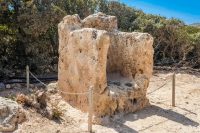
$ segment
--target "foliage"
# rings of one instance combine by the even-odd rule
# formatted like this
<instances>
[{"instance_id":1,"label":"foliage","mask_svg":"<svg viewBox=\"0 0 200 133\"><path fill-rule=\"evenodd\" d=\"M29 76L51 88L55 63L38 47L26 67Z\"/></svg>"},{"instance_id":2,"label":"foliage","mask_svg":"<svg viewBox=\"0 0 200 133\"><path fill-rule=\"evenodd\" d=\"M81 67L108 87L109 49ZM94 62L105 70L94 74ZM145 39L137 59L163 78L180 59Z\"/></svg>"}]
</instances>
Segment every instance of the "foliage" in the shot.
<instances>
[{"instance_id":1,"label":"foliage","mask_svg":"<svg viewBox=\"0 0 200 133\"><path fill-rule=\"evenodd\" d=\"M61 119L61 118L63 115L63 113L61 109L58 105L58 103L54 103L56 104L52 104L52 108L51 106L52 110L52 115L53 119L57 119L57 120Z\"/></svg>"},{"instance_id":2,"label":"foliage","mask_svg":"<svg viewBox=\"0 0 200 133\"><path fill-rule=\"evenodd\" d=\"M25 65L29 64L32 71L40 73L53 72L57 72L56 68L58 59L58 40L57 25L65 15L72 14L78 14L82 18L99 11L103 12L107 14L117 16L119 30L133 32L131 31L148 32L154 37L154 48L155 50L154 61L156 65L171 65L190 66L196 68L200 68L200 28L197 26L190 26L183 24L185 23L175 18L169 19L158 15L146 14L141 11L116 1L100 0L23 0L0 0L0 76L11 75L18 72L20 73L25 67Z\"/></svg>"},{"instance_id":3,"label":"foliage","mask_svg":"<svg viewBox=\"0 0 200 133\"><path fill-rule=\"evenodd\" d=\"M109 2L103 1L100 3L99 11L103 12L107 14L116 16L118 19L118 26L119 30L126 31L132 31L135 29L131 26L133 21L137 18L136 11L134 8L128 7L124 4L123 4L113 1Z\"/></svg>"}]
</instances>

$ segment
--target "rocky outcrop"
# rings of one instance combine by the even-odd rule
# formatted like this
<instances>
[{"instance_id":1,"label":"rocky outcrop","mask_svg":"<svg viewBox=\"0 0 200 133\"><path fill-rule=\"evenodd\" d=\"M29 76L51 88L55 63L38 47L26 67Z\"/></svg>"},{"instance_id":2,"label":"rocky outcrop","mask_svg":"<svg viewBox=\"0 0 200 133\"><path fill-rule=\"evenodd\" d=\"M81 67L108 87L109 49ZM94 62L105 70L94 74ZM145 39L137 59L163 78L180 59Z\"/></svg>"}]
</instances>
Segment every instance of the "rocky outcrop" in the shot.
<instances>
[{"instance_id":1,"label":"rocky outcrop","mask_svg":"<svg viewBox=\"0 0 200 133\"><path fill-rule=\"evenodd\" d=\"M59 38L59 57L58 80L58 86L62 96L67 101L72 105L79 108L84 111L88 111L88 101L87 94L77 95L68 95L66 92L76 93L87 92L90 86L92 86L94 90L94 105L95 115L98 116L112 115L118 112L132 112L142 108L148 104L148 100L146 97L146 93L153 68L153 39L149 34L145 33L132 32L132 33L121 32L117 30L117 20L115 16L109 16L102 13L98 13L89 16L81 21L78 15L66 16L58 26Z\"/></svg>"},{"instance_id":2,"label":"rocky outcrop","mask_svg":"<svg viewBox=\"0 0 200 133\"><path fill-rule=\"evenodd\" d=\"M17 124L23 122L26 118L25 112L23 110L21 106L16 103L16 102L6 98L0 97L0 132L11 132L15 130Z\"/></svg>"}]
</instances>

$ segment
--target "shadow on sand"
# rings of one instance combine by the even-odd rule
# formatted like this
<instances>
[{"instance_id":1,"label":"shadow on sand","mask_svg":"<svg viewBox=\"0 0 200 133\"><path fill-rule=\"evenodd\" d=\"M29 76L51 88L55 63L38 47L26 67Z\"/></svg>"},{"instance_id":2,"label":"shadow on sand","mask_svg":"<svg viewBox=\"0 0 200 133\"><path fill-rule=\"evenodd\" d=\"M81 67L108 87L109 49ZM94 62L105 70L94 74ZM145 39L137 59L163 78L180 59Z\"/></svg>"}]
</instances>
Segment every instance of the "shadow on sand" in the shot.
<instances>
[{"instance_id":1,"label":"shadow on sand","mask_svg":"<svg viewBox=\"0 0 200 133\"><path fill-rule=\"evenodd\" d=\"M135 113L130 113L121 117L115 118L117 117L111 118L110 117L110 122L103 123L103 125L107 127L112 128L116 131L120 133L137 133L137 132L146 130L152 127L166 122L167 121L173 121L181 124L187 126L191 126L195 127L199 126L199 123L196 122L183 115L169 109L164 109L160 107L154 105L150 105L152 106L147 107L144 109ZM145 128L138 131L135 130L131 128L124 124L127 121L136 121L140 119L144 119L151 116L155 115L166 118L168 120L165 120L153 125L151 125Z\"/></svg>"}]
</instances>

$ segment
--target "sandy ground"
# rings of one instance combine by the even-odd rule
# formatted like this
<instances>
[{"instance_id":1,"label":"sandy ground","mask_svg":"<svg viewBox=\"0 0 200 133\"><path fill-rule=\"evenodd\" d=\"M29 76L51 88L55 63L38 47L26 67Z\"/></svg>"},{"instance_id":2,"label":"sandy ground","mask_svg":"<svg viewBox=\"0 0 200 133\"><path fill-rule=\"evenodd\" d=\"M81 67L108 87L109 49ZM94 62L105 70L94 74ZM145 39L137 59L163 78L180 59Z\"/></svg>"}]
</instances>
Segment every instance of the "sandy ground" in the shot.
<instances>
[{"instance_id":1,"label":"sandy ground","mask_svg":"<svg viewBox=\"0 0 200 133\"><path fill-rule=\"evenodd\" d=\"M168 132L173 133L200 133L200 75L182 74L176 74L176 107L171 107L171 95L172 91L171 74L173 73L162 72L158 72L160 73L155 73L151 80L150 85L148 91L148 96L150 100L151 106L147 107L144 109L135 113L131 113L120 117L111 118L110 121L106 122L102 125L93 125L93 131L96 133L135 133L139 132L150 133L164 133ZM87 132L87 114L75 109L62 100L60 96L56 94L51 96L51 100L57 100L57 104L64 114L63 115L61 120L54 121L46 118L37 113L31 109L26 110L28 120L21 125L19 125L15 133L78 133ZM165 84L163 87L157 90L156 89Z\"/></svg>"}]
</instances>

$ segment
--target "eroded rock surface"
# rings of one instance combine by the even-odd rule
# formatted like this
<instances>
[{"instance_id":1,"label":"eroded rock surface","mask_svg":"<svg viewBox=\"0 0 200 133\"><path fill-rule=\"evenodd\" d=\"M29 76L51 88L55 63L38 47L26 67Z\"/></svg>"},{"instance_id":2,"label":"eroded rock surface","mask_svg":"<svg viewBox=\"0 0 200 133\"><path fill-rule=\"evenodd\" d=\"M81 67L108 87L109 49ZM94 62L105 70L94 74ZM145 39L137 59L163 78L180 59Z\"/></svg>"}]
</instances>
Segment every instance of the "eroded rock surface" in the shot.
<instances>
[{"instance_id":1,"label":"eroded rock surface","mask_svg":"<svg viewBox=\"0 0 200 133\"><path fill-rule=\"evenodd\" d=\"M146 93L153 68L153 39L150 34L134 32L131 33L121 32L117 30L117 20L115 16L110 16L102 13L98 13L89 16L82 21L77 15L67 16L65 17L58 27L59 31L59 58L58 81L58 86L62 96L67 101L72 105L79 108L84 111L88 111L88 103L87 94L79 95L70 95L65 92L78 93L87 92L91 85L94 89L94 107L95 115L98 116L112 115L121 112L133 112L142 108L148 105L148 100L146 97Z\"/></svg>"},{"instance_id":2,"label":"eroded rock surface","mask_svg":"<svg viewBox=\"0 0 200 133\"><path fill-rule=\"evenodd\" d=\"M20 105L19 106L16 102L6 98L0 97L0 132L11 132L15 130L17 124L22 122L25 121L26 117L25 113Z\"/></svg>"},{"instance_id":3,"label":"eroded rock surface","mask_svg":"<svg viewBox=\"0 0 200 133\"><path fill-rule=\"evenodd\" d=\"M99 30L103 30L110 31L117 30L117 18L114 16L107 15L100 12L99 13L91 15L85 18L82 22L82 27L87 28L94 28Z\"/></svg>"}]
</instances>

